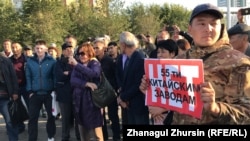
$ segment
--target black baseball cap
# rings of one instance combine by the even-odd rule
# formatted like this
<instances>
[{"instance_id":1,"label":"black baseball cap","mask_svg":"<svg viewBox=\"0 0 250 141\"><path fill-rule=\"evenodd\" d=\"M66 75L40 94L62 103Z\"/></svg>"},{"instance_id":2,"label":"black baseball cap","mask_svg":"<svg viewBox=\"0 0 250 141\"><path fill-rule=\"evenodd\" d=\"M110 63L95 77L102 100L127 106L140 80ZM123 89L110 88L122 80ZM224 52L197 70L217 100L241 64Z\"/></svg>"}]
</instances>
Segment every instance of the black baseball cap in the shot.
<instances>
[{"instance_id":1,"label":"black baseball cap","mask_svg":"<svg viewBox=\"0 0 250 141\"><path fill-rule=\"evenodd\" d=\"M65 43L61 46L62 50L63 50L69 47L72 47L72 45L68 43Z\"/></svg>"},{"instance_id":2,"label":"black baseball cap","mask_svg":"<svg viewBox=\"0 0 250 141\"><path fill-rule=\"evenodd\" d=\"M250 25L249 27L248 25L243 23L238 23L240 24L237 24L232 27L228 30L228 35L231 36L237 34L249 34L250 29Z\"/></svg>"},{"instance_id":3,"label":"black baseball cap","mask_svg":"<svg viewBox=\"0 0 250 141\"><path fill-rule=\"evenodd\" d=\"M219 18L220 19L224 18L223 17L223 14L219 9L218 7L213 5L209 3L204 3L206 4L201 4L196 6L193 10L190 18L189 23L191 23L193 19L194 18L200 14L203 13L205 13L213 15Z\"/></svg>"},{"instance_id":4,"label":"black baseball cap","mask_svg":"<svg viewBox=\"0 0 250 141\"><path fill-rule=\"evenodd\" d=\"M32 47L30 46L26 46L25 45L24 50L32 50Z\"/></svg>"}]
</instances>

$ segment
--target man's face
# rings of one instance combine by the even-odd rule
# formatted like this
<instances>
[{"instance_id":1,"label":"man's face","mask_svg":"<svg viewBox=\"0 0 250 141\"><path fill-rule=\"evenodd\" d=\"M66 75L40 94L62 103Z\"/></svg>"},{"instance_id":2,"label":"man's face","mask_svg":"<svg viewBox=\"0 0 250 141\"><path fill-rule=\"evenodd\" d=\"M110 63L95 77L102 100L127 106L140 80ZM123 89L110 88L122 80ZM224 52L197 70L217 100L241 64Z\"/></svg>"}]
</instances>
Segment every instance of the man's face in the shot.
<instances>
[{"instance_id":1,"label":"man's face","mask_svg":"<svg viewBox=\"0 0 250 141\"><path fill-rule=\"evenodd\" d=\"M108 51L109 55L112 55L117 54L117 46L111 45L109 46L108 47Z\"/></svg>"},{"instance_id":2,"label":"man's face","mask_svg":"<svg viewBox=\"0 0 250 141\"><path fill-rule=\"evenodd\" d=\"M162 31L158 33L157 38L157 42L164 40L165 40L169 39L169 35L168 31Z\"/></svg>"},{"instance_id":3,"label":"man's face","mask_svg":"<svg viewBox=\"0 0 250 141\"><path fill-rule=\"evenodd\" d=\"M179 32L175 31L174 30L172 37L171 38L176 41L180 39L183 39L183 36L179 35Z\"/></svg>"},{"instance_id":4,"label":"man's face","mask_svg":"<svg viewBox=\"0 0 250 141\"><path fill-rule=\"evenodd\" d=\"M73 56L74 52L74 47L67 47L66 49L62 50L63 55L66 57Z\"/></svg>"},{"instance_id":5,"label":"man's face","mask_svg":"<svg viewBox=\"0 0 250 141\"><path fill-rule=\"evenodd\" d=\"M46 45L42 44L37 44L35 47L35 51L38 57L43 57L45 55L45 51L46 53L48 49L47 49Z\"/></svg>"},{"instance_id":6,"label":"man's face","mask_svg":"<svg viewBox=\"0 0 250 141\"><path fill-rule=\"evenodd\" d=\"M22 48L20 44L16 43L15 43L11 45L12 50L14 55L17 56L21 55L22 51Z\"/></svg>"},{"instance_id":7,"label":"man's face","mask_svg":"<svg viewBox=\"0 0 250 141\"><path fill-rule=\"evenodd\" d=\"M247 40L245 41L243 37L245 35L239 34L234 34L236 35L231 35L229 38L230 43L233 47L233 48L237 50L241 50L242 47L244 47L245 42L249 42Z\"/></svg>"},{"instance_id":8,"label":"man's face","mask_svg":"<svg viewBox=\"0 0 250 141\"><path fill-rule=\"evenodd\" d=\"M4 51L8 53L12 51L11 46L11 42L10 41L6 41L3 43Z\"/></svg>"},{"instance_id":9,"label":"man's face","mask_svg":"<svg viewBox=\"0 0 250 141\"><path fill-rule=\"evenodd\" d=\"M29 56L33 56L33 51L31 50L24 50L24 55Z\"/></svg>"},{"instance_id":10,"label":"man's face","mask_svg":"<svg viewBox=\"0 0 250 141\"><path fill-rule=\"evenodd\" d=\"M190 33L193 38L195 45L202 47L205 47L214 45L219 38L219 37L221 33L221 20L209 14L202 13L204 14L200 14L194 18L188 28L189 33Z\"/></svg>"},{"instance_id":11,"label":"man's face","mask_svg":"<svg viewBox=\"0 0 250 141\"><path fill-rule=\"evenodd\" d=\"M95 51L96 55L96 56L100 56L100 55L104 54L105 46L105 44L101 42L98 42L94 43L93 47Z\"/></svg>"},{"instance_id":12,"label":"man's face","mask_svg":"<svg viewBox=\"0 0 250 141\"><path fill-rule=\"evenodd\" d=\"M49 49L48 52L52 57L56 59L57 57L57 53L55 49Z\"/></svg>"}]
</instances>

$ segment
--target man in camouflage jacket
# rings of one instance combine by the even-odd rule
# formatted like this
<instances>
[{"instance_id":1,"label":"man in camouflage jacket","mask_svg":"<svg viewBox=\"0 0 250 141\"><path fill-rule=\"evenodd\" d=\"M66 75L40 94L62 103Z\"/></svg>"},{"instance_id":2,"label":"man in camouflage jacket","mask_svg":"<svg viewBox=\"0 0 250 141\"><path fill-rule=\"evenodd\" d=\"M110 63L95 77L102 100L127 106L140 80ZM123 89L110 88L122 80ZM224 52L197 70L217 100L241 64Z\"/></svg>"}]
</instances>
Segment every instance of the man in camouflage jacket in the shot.
<instances>
[{"instance_id":1,"label":"man in camouflage jacket","mask_svg":"<svg viewBox=\"0 0 250 141\"><path fill-rule=\"evenodd\" d=\"M250 58L242 53L234 49L229 43L229 41L225 26L221 22L223 15L216 6L209 4L200 4L192 12L189 25L188 30L193 39L192 48L184 54L177 56L176 59L203 59L204 73L204 83L201 84L200 91L201 99L204 105L201 119L197 119L188 115L183 114L176 112L174 114L172 124L200 124L198 125L207 124L250 124ZM145 92L147 85L145 76L144 75L140 88L141 91ZM149 109L150 113L154 110Z\"/></svg>"},{"instance_id":2,"label":"man in camouflage jacket","mask_svg":"<svg viewBox=\"0 0 250 141\"><path fill-rule=\"evenodd\" d=\"M242 53L233 49L229 42L225 26L221 22L223 15L218 9L218 8L210 4L201 4L194 9L190 19L190 23L188 29L194 40L194 46L187 53L182 56L178 56L177 58L203 59L204 67L204 75L205 83L201 85L201 98L204 104L202 116L200 120L189 116L178 113L175 112L173 124L250 124L250 82L247 80L250 80L250 59Z\"/></svg>"}]
</instances>

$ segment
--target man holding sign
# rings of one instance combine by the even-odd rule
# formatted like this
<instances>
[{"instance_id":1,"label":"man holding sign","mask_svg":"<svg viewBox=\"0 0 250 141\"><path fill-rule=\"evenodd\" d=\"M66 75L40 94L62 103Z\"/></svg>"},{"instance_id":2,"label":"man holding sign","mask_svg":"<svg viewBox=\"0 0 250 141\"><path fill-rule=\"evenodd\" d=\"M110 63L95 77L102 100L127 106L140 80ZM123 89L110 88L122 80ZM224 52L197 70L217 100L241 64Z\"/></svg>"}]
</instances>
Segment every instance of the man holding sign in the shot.
<instances>
[{"instance_id":1,"label":"man holding sign","mask_svg":"<svg viewBox=\"0 0 250 141\"><path fill-rule=\"evenodd\" d=\"M185 53L176 57L178 59L199 59L203 60L204 76L204 82L199 85L195 85L198 83L191 83L197 76L200 77L200 70L196 77L195 75L195 69L188 71L180 71L182 65L174 64L168 66L164 66L166 77L166 82L164 85L165 90L164 93L168 92L166 95L166 100L171 100L175 99L176 102L171 110L175 111L172 124L250 124L250 82L247 80L250 80L250 59L242 53L233 49L229 42L225 26L221 23L223 15L217 7L207 3L196 6L193 11L189 22L188 31L193 38L193 44L191 49ZM152 84L157 85L151 82L155 79L150 80L150 76L144 75L139 89L143 92L149 94L150 88ZM172 70L173 68L177 70L175 76L177 73L180 79L187 79L185 84L180 85L183 80L175 80L173 73L169 76L167 69ZM191 115L192 110L195 111L201 106L194 106L199 104L199 98L203 107L200 115ZM185 104L188 104L189 112L180 109L173 109L178 107L176 104L180 104L179 107L185 107ZM179 91L178 86L184 86L183 88L187 90L187 94ZM192 76L183 75L184 72L192 74ZM193 89L193 95L189 93ZM193 110L190 104L193 104ZM189 77L191 81L187 81ZM198 66L194 64L193 66Z\"/></svg>"}]
</instances>

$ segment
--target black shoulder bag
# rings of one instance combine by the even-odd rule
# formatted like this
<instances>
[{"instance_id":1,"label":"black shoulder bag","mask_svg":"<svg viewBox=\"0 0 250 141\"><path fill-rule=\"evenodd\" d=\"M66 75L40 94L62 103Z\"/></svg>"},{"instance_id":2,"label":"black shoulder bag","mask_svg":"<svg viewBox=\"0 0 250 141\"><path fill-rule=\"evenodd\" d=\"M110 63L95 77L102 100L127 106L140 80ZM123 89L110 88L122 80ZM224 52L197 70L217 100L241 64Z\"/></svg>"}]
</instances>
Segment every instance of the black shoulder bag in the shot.
<instances>
[{"instance_id":1,"label":"black shoulder bag","mask_svg":"<svg viewBox=\"0 0 250 141\"><path fill-rule=\"evenodd\" d=\"M93 102L95 105L96 106L100 108L106 107L108 105L114 100L116 99L117 95L111 84L109 82L105 76L103 72L101 74L100 82L98 86L97 86L98 88L93 91L92 92L92 98Z\"/></svg>"}]
</instances>

